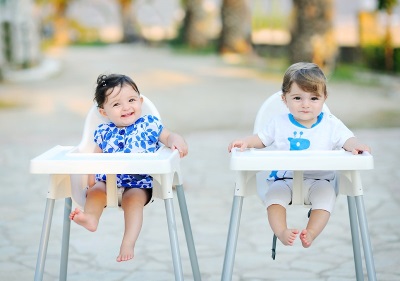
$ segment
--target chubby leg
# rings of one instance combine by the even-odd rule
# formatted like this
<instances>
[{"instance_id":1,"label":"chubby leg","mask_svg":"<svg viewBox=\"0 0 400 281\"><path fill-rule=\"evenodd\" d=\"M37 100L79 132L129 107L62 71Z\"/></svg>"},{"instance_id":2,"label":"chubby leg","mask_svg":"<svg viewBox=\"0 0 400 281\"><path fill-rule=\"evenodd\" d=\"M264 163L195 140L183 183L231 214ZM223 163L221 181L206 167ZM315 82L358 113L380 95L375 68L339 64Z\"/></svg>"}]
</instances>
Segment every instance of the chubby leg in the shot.
<instances>
[{"instance_id":1,"label":"chubby leg","mask_svg":"<svg viewBox=\"0 0 400 281\"><path fill-rule=\"evenodd\" d=\"M313 207L308 223L305 229L301 231L300 235L300 239L304 248L310 247L315 238L321 233L326 226L328 222L336 200L336 194L333 185L329 182L325 180L317 180L310 186L309 195L309 200Z\"/></svg>"},{"instance_id":2,"label":"chubby leg","mask_svg":"<svg viewBox=\"0 0 400 281\"><path fill-rule=\"evenodd\" d=\"M269 183L265 197L265 203L267 207L268 219L272 230L280 241L285 245L293 245L294 241L297 236L299 232L297 229L288 229L287 225L286 216L286 208L283 206L287 206L291 200L292 192L290 187L291 183L291 180L280 180Z\"/></svg>"},{"instance_id":3,"label":"chubby leg","mask_svg":"<svg viewBox=\"0 0 400 281\"><path fill-rule=\"evenodd\" d=\"M285 245L292 246L299 232L297 229L288 229L286 219L286 210L282 205L274 204L267 207L268 219L272 230L280 241Z\"/></svg>"},{"instance_id":4,"label":"chubby leg","mask_svg":"<svg viewBox=\"0 0 400 281\"><path fill-rule=\"evenodd\" d=\"M94 186L88 189L87 196L84 208L84 211L82 211L78 208L72 211L69 218L78 224L93 232L97 230L98 223L104 208L106 204L106 187L104 182L97 182Z\"/></svg>"},{"instance_id":5,"label":"chubby leg","mask_svg":"<svg viewBox=\"0 0 400 281\"><path fill-rule=\"evenodd\" d=\"M127 188L123 194L122 201L122 207L124 211L125 229L123 239L120 248L120 252L116 259L118 262L130 260L134 257L134 250L135 244L140 232L142 226L143 218L143 209L146 204L149 200L149 194L148 190L137 188Z\"/></svg>"}]
</instances>

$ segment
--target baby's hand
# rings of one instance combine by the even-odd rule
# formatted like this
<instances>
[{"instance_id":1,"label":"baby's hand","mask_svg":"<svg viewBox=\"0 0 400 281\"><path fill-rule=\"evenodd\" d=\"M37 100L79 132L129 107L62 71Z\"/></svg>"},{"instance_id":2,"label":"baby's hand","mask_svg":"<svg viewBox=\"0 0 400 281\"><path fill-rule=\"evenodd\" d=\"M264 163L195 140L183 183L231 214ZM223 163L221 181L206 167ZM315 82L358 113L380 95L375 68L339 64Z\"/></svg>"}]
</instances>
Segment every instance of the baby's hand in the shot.
<instances>
[{"instance_id":1,"label":"baby's hand","mask_svg":"<svg viewBox=\"0 0 400 281\"><path fill-rule=\"evenodd\" d=\"M188 147L184 139L178 135L174 134L175 135L171 135L170 142L170 148L173 150L177 149L179 153L181 158L186 156L188 153Z\"/></svg>"},{"instance_id":2,"label":"baby's hand","mask_svg":"<svg viewBox=\"0 0 400 281\"><path fill-rule=\"evenodd\" d=\"M361 154L365 151L369 152L370 154L371 152L371 148L368 146L364 144L360 144L355 147L354 148L352 151L353 154L358 155L356 154Z\"/></svg>"},{"instance_id":3,"label":"baby's hand","mask_svg":"<svg viewBox=\"0 0 400 281\"><path fill-rule=\"evenodd\" d=\"M240 150L240 151L244 151L248 146L248 143L242 140L236 140L229 144L228 148L228 152L231 152L232 149L236 147L241 149Z\"/></svg>"}]
</instances>

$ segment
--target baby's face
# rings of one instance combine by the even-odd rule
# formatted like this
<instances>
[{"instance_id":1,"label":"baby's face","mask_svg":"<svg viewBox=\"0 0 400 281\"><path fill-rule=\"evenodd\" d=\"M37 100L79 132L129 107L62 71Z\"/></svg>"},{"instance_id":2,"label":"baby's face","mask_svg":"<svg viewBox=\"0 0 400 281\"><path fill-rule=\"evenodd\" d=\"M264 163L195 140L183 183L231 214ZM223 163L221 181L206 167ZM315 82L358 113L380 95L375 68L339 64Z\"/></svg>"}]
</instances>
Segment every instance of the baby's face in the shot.
<instances>
[{"instance_id":1,"label":"baby's face","mask_svg":"<svg viewBox=\"0 0 400 281\"><path fill-rule=\"evenodd\" d=\"M106 117L118 127L125 127L130 125L136 122L140 117L142 113L142 105L143 99L131 86L127 85L123 85L122 87L115 87L111 93L109 93L103 106L103 108L99 108L100 114Z\"/></svg>"},{"instance_id":2,"label":"baby's face","mask_svg":"<svg viewBox=\"0 0 400 281\"><path fill-rule=\"evenodd\" d=\"M293 83L291 87L290 91L283 96L283 100L287 106L290 112L299 123L308 128L317 122L317 118L321 112L326 99L324 94L316 95L318 94L303 91L296 83Z\"/></svg>"}]
</instances>

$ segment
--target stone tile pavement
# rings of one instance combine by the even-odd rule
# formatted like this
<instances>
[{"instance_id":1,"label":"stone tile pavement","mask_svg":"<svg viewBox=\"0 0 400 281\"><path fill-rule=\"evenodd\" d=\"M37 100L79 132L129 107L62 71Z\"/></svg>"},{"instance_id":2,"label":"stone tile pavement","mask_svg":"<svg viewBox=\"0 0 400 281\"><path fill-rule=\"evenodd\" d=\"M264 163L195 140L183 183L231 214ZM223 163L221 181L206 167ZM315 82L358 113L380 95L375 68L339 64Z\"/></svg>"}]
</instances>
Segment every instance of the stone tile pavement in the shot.
<instances>
[{"instance_id":1,"label":"stone tile pavement","mask_svg":"<svg viewBox=\"0 0 400 281\"><path fill-rule=\"evenodd\" d=\"M16 102L18 107L0 110L0 130L3 136L0 140L0 181L1 185L0 208L0 272L1 280L33 280L47 189L47 176L29 174L29 160L55 145L76 145L79 141L85 115L91 105L94 86L98 74L114 72L124 73L133 77L137 82L141 91L156 104L167 127L184 135L190 147L189 155L182 161L185 191L202 278L206 281L220 280L233 194L234 174L229 168L228 143L234 138L250 133L256 112L264 99L279 89L280 77L265 77L253 69L235 66L216 56L178 55L167 49L151 48L139 45L115 45L99 48L79 47L56 50L49 54L53 62L60 62L59 73L48 77L44 71L41 79L28 79L0 84L0 99ZM271 235L265 212L257 197L245 198L233 277L233 281L306 280L346 281L355 280L346 198L339 195L333 215L327 227L310 249L303 249L298 241L293 247L278 246L277 260L270 259ZM124 263L115 262L123 231L123 213L117 209L105 209L98 232L90 233L72 223L68 273L68 280L129 280L170 281L174 279L163 201L157 200L145 209L145 220L135 251L135 260ZM378 129L354 129L357 136L372 146L375 163L375 170L362 173L365 195L364 197L378 281L400 281L400 220L396 217L400 212L400 160L400 128ZM331 84L328 104L332 112L348 124L354 124L380 110L399 108L399 95L383 95L380 87L367 87L345 84ZM44 280L58 280L63 201L56 201ZM176 213L185 280L192 280L189 260L177 203L175 199ZM289 224L299 228L305 225L307 209L292 206L289 210Z\"/></svg>"}]
</instances>

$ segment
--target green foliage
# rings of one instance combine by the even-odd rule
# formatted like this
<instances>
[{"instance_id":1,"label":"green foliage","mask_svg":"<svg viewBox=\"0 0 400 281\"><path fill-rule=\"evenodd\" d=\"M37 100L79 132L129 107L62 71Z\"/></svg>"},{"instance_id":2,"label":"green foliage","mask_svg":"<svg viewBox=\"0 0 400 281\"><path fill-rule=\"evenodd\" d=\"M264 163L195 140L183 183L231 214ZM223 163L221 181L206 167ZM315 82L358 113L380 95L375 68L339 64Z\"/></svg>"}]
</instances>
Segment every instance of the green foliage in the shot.
<instances>
[{"instance_id":1,"label":"green foliage","mask_svg":"<svg viewBox=\"0 0 400 281\"><path fill-rule=\"evenodd\" d=\"M368 47L363 47L362 52L364 59L365 63L370 67L373 69L380 70L384 70L385 66L385 54L384 47L380 46L366 46Z\"/></svg>"},{"instance_id":2,"label":"green foliage","mask_svg":"<svg viewBox=\"0 0 400 281\"><path fill-rule=\"evenodd\" d=\"M178 37L176 38L168 41L168 43L173 49L175 51L182 54L195 54L199 55L216 54L218 51L218 45L217 41L210 41L208 45L206 47L202 48L192 48L181 38Z\"/></svg>"},{"instance_id":3,"label":"green foliage","mask_svg":"<svg viewBox=\"0 0 400 281\"><path fill-rule=\"evenodd\" d=\"M362 55L366 66L374 70L385 71L385 47L383 46L367 46L362 48ZM392 51L394 51L393 60L394 70L392 71L400 73L400 48L396 48Z\"/></svg>"},{"instance_id":4,"label":"green foliage","mask_svg":"<svg viewBox=\"0 0 400 281\"><path fill-rule=\"evenodd\" d=\"M330 80L335 81L351 81L355 79L355 73L360 70L359 67L356 66L352 64L337 63L336 67L330 78Z\"/></svg>"},{"instance_id":5,"label":"green foliage","mask_svg":"<svg viewBox=\"0 0 400 281\"><path fill-rule=\"evenodd\" d=\"M390 13L397 4L397 0L378 0L378 10L385 10Z\"/></svg>"},{"instance_id":6,"label":"green foliage","mask_svg":"<svg viewBox=\"0 0 400 281\"><path fill-rule=\"evenodd\" d=\"M394 72L396 73L400 73L400 48L396 48L395 50L394 48Z\"/></svg>"},{"instance_id":7,"label":"green foliage","mask_svg":"<svg viewBox=\"0 0 400 281\"><path fill-rule=\"evenodd\" d=\"M361 64L351 63L338 63L329 78L329 81L336 82L345 82L354 84L362 86L377 86L380 82L378 77L374 78L375 76L371 74L371 71L365 66Z\"/></svg>"},{"instance_id":8,"label":"green foliage","mask_svg":"<svg viewBox=\"0 0 400 281\"><path fill-rule=\"evenodd\" d=\"M75 46L92 47L103 47L108 45L110 44L101 41L95 40L97 41L90 41L84 42L86 41L79 41L73 42L69 45Z\"/></svg>"}]
</instances>

